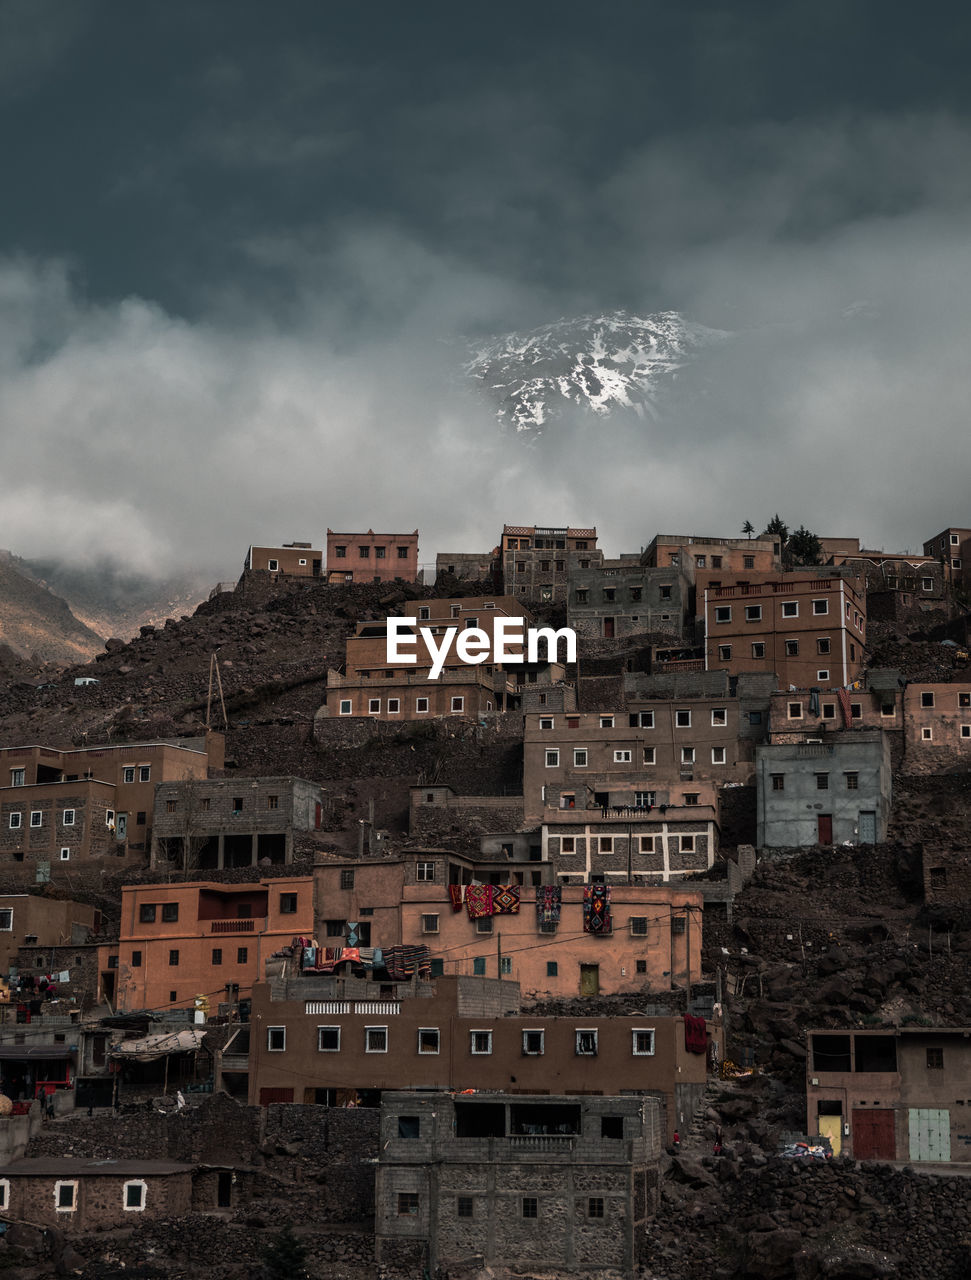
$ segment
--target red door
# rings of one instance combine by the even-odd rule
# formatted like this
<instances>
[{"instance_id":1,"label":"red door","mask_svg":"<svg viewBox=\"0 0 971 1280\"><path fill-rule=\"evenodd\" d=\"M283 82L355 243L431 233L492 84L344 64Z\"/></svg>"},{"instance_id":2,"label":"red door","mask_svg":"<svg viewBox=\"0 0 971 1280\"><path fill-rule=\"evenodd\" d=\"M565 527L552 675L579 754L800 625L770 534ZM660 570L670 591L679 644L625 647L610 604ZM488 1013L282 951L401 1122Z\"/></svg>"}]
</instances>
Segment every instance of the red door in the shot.
<instances>
[{"instance_id":1,"label":"red door","mask_svg":"<svg viewBox=\"0 0 971 1280\"><path fill-rule=\"evenodd\" d=\"M615 620L611 617L606 617L603 621L603 632L604 638L614 638L615 632Z\"/></svg>"},{"instance_id":2,"label":"red door","mask_svg":"<svg viewBox=\"0 0 971 1280\"><path fill-rule=\"evenodd\" d=\"M871 1159L890 1160L895 1159L894 1111L890 1109L852 1109L852 1157L857 1160Z\"/></svg>"},{"instance_id":3,"label":"red door","mask_svg":"<svg viewBox=\"0 0 971 1280\"><path fill-rule=\"evenodd\" d=\"M817 814L818 839L818 843L826 845L832 844L833 835L832 832L832 814Z\"/></svg>"}]
</instances>

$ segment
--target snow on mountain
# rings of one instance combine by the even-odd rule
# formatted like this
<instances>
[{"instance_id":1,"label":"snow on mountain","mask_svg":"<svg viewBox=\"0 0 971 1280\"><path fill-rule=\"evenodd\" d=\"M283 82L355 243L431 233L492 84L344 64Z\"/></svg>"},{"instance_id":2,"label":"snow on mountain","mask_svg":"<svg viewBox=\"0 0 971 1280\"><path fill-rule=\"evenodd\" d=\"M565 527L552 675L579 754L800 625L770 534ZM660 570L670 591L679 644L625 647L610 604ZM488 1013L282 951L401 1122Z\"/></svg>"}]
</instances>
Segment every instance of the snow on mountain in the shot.
<instances>
[{"instance_id":1,"label":"snow on mountain","mask_svg":"<svg viewBox=\"0 0 971 1280\"><path fill-rule=\"evenodd\" d=\"M474 347L464 370L497 405L497 418L502 426L535 436L572 405L605 417L616 410L629 410L642 417L657 418L658 399L702 350L726 339L730 334L690 322L676 312L660 312L642 318L620 310L605 315L566 319L525 332L506 334Z\"/></svg>"}]
</instances>

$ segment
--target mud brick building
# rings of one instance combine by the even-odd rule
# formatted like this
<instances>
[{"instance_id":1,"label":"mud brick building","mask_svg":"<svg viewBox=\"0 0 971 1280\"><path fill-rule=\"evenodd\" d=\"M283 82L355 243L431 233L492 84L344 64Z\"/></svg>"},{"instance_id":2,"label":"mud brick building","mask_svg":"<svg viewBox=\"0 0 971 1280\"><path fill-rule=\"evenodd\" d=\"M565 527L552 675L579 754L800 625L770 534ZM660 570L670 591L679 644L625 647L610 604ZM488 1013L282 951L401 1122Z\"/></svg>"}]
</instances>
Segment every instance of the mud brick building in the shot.
<instances>
[{"instance_id":1,"label":"mud brick building","mask_svg":"<svg viewBox=\"0 0 971 1280\"><path fill-rule=\"evenodd\" d=\"M518 600L546 603L566 601L569 590L569 576L571 572L590 569L603 561L603 552L597 548L597 528L549 527L504 525L500 544L504 592Z\"/></svg>"},{"instance_id":2,"label":"mud brick building","mask_svg":"<svg viewBox=\"0 0 971 1280\"><path fill-rule=\"evenodd\" d=\"M414 582L418 580L419 533L417 529L410 534L396 533L376 533L370 529L364 533L340 533L328 528L326 540L326 574L328 582L338 584L353 583Z\"/></svg>"},{"instance_id":3,"label":"mud brick building","mask_svg":"<svg viewBox=\"0 0 971 1280\"><path fill-rule=\"evenodd\" d=\"M263 974L265 959L298 935L308 935L313 929L313 881L311 877L284 877L247 884L230 884L202 882L125 886L122 890L120 941L118 947L116 1007L120 1013L193 1006L198 994L222 1000L225 984L237 984L242 997Z\"/></svg>"},{"instance_id":4,"label":"mud brick building","mask_svg":"<svg viewBox=\"0 0 971 1280\"><path fill-rule=\"evenodd\" d=\"M322 574L322 551L314 548L310 542L295 542L278 546L249 546L243 570L256 571L265 571L277 577L304 577L319 578Z\"/></svg>"},{"instance_id":5,"label":"mud brick building","mask_svg":"<svg viewBox=\"0 0 971 1280\"><path fill-rule=\"evenodd\" d=\"M0 1212L19 1220L77 1234L133 1225L137 1220L174 1218L190 1211L192 1197L192 1166L171 1161L133 1160L104 1161L42 1158L24 1159L0 1166Z\"/></svg>"},{"instance_id":6,"label":"mud brick building","mask_svg":"<svg viewBox=\"0 0 971 1280\"><path fill-rule=\"evenodd\" d=\"M964 681L944 684L916 682L907 685L903 697L904 765L906 773L945 773L967 769L971 760L971 675L960 673L965 676Z\"/></svg>"},{"instance_id":7,"label":"mud brick building","mask_svg":"<svg viewBox=\"0 0 971 1280\"><path fill-rule=\"evenodd\" d=\"M315 867L317 912L316 936L322 946L345 946L350 920L362 946L425 945L430 951L432 973L509 978L532 996L547 998L643 991L646 984L655 990L669 990L701 975L703 897L688 884L668 885L610 882L610 928L601 933L586 932L584 920L584 885L569 881L570 871L554 876L552 866L532 863L522 869L474 862L442 851L432 850L387 862L332 862ZM456 912L449 887L472 884L513 885L519 896L519 910L471 918L464 905ZM558 920L546 922L539 914L536 900L543 883L560 885ZM563 866L573 865L581 859L563 856Z\"/></svg>"},{"instance_id":8,"label":"mud brick building","mask_svg":"<svg viewBox=\"0 0 971 1280\"><path fill-rule=\"evenodd\" d=\"M641 554L641 563L650 567L672 567L681 569L693 583L699 574L720 573L772 572L781 569L781 544L777 538L730 538L700 537L688 535L658 534Z\"/></svg>"},{"instance_id":9,"label":"mud brick building","mask_svg":"<svg viewBox=\"0 0 971 1280\"><path fill-rule=\"evenodd\" d=\"M971 569L968 558L971 554L971 529L954 527L949 527L922 545L924 554L937 560L941 565L944 577L950 587L964 587L968 582Z\"/></svg>"},{"instance_id":10,"label":"mud brick building","mask_svg":"<svg viewBox=\"0 0 971 1280\"><path fill-rule=\"evenodd\" d=\"M773 848L792 848L817 844L874 844L884 841L891 808L892 782L889 742L879 729L828 733L823 741L761 746L757 750L758 822L758 846Z\"/></svg>"},{"instance_id":11,"label":"mud brick building","mask_svg":"<svg viewBox=\"0 0 971 1280\"><path fill-rule=\"evenodd\" d=\"M498 545L489 552L474 553L458 552L439 552L436 557L436 580L446 574L464 581L477 581L488 582L492 590L501 588L501 563Z\"/></svg>"},{"instance_id":12,"label":"mud brick building","mask_svg":"<svg viewBox=\"0 0 971 1280\"><path fill-rule=\"evenodd\" d=\"M680 642L683 636L685 619L689 614L692 593L689 579L680 568L668 566L657 568L643 567L638 557L623 557L571 571L569 576L568 623L581 636L607 639L642 633L662 634Z\"/></svg>"},{"instance_id":13,"label":"mud brick building","mask_svg":"<svg viewBox=\"0 0 971 1280\"><path fill-rule=\"evenodd\" d=\"M899 757L902 749L904 683L895 670L869 670L857 689L824 688L777 691L772 694L769 718L769 739L774 744L806 741L833 732L862 729L888 732L897 743L896 752Z\"/></svg>"},{"instance_id":14,"label":"mud brick building","mask_svg":"<svg viewBox=\"0 0 971 1280\"><path fill-rule=\"evenodd\" d=\"M971 852L967 849L929 848L925 846L923 850L923 869L925 900L930 903L971 903Z\"/></svg>"},{"instance_id":15,"label":"mud brick building","mask_svg":"<svg viewBox=\"0 0 971 1280\"><path fill-rule=\"evenodd\" d=\"M204 738L112 745L70 750L33 745L0 749L0 776L6 784L0 788L0 860L8 873L20 867L26 879L58 879L58 870L110 857L142 862L150 848L156 784L167 779L206 779L210 770L224 767L224 735L211 733Z\"/></svg>"},{"instance_id":16,"label":"mud brick building","mask_svg":"<svg viewBox=\"0 0 971 1280\"><path fill-rule=\"evenodd\" d=\"M706 1023L705 1046L690 1049L683 1018L668 1016L539 1016L521 1012L518 983L471 977L444 977L399 983L381 983L300 972L295 958L276 961L267 982L254 986L249 1055L249 1101L253 1103L292 1102L340 1104L353 1096L374 1105L385 1090L462 1090L614 1096L625 1093L654 1095L664 1101L667 1136L694 1113L706 1085L708 1037L719 1040L721 1027Z\"/></svg>"},{"instance_id":17,"label":"mud brick building","mask_svg":"<svg viewBox=\"0 0 971 1280\"><path fill-rule=\"evenodd\" d=\"M971 1027L912 1027L878 1030L813 1030L808 1033L807 1080L807 1124L809 1132L829 1135L835 1152L859 1159L971 1164L971 1135L968 1117L971 1100Z\"/></svg>"},{"instance_id":18,"label":"mud brick building","mask_svg":"<svg viewBox=\"0 0 971 1280\"><path fill-rule=\"evenodd\" d=\"M801 572L746 581L721 579L721 586L710 585L699 591L698 610L703 623L706 667L723 669L732 673L775 671L780 687L847 686L858 678L865 664L866 600L862 581L841 576L824 577Z\"/></svg>"},{"instance_id":19,"label":"mud brick building","mask_svg":"<svg viewBox=\"0 0 971 1280\"><path fill-rule=\"evenodd\" d=\"M152 867L172 865L187 870L255 866L268 860L272 864L289 864L293 859L294 833L320 830L326 796L320 784L293 777L246 778L196 780L160 784L156 791L156 818L151 850Z\"/></svg>"},{"instance_id":20,"label":"mud brick building","mask_svg":"<svg viewBox=\"0 0 971 1280\"><path fill-rule=\"evenodd\" d=\"M609 1267L629 1277L648 1257L648 1221L658 1209L662 1125L661 1108L656 1098L545 1096L532 1095L449 1098L395 1092L382 1100L381 1147L376 1180L376 1257L379 1262L426 1268L430 1273L477 1258L487 1267L530 1266L599 1273Z\"/></svg>"},{"instance_id":21,"label":"mud brick building","mask_svg":"<svg viewBox=\"0 0 971 1280\"><path fill-rule=\"evenodd\" d=\"M83 943L101 926L101 912L91 906L67 900L54 899L33 894L0 895L0 972L7 973L19 951L27 945L47 949L64 944Z\"/></svg>"}]
</instances>

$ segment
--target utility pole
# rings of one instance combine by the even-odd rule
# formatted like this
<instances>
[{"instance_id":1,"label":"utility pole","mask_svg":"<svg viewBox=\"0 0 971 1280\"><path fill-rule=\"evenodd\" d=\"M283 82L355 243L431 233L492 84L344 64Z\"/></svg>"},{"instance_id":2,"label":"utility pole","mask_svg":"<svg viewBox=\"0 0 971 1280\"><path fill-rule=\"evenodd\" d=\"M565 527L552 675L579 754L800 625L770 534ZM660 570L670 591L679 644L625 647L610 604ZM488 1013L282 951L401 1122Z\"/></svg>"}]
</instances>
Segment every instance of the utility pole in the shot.
<instances>
[{"instance_id":1,"label":"utility pole","mask_svg":"<svg viewBox=\"0 0 971 1280\"><path fill-rule=\"evenodd\" d=\"M497 935L497 962L498 976L501 983L502 977L502 962L501 939L501 930Z\"/></svg>"}]
</instances>

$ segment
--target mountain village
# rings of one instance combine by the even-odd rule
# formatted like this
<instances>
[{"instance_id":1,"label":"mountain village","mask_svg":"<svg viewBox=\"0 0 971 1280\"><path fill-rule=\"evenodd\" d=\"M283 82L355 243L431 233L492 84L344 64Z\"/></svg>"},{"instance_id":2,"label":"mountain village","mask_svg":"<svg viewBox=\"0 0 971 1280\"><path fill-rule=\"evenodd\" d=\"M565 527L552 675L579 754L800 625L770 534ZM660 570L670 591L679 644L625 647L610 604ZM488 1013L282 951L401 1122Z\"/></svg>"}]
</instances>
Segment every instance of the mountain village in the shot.
<instances>
[{"instance_id":1,"label":"mountain village","mask_svg":"<svg viewBox=\"0 0 971 1280\"><path fill-rule=\"evenodd\" d=\"M644 548L608 558L595 527L504 524L495 545L421 557L418 533L332 532L314 541L248 547L239 581L219 583L194 612L107 642L93 661L54 668L4 648L0 717L0 1265L7 1276L174 1277L327 1276L339 1280L588 1276L663 1280L967 1276L971 1267L971 528L945 527L916 553L867 549L856 539L790 531L778 517L730 536L658 533Z\"/></svg>"}]
</instances>

